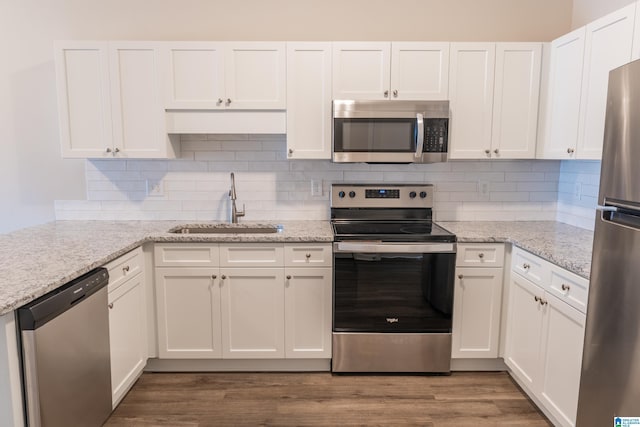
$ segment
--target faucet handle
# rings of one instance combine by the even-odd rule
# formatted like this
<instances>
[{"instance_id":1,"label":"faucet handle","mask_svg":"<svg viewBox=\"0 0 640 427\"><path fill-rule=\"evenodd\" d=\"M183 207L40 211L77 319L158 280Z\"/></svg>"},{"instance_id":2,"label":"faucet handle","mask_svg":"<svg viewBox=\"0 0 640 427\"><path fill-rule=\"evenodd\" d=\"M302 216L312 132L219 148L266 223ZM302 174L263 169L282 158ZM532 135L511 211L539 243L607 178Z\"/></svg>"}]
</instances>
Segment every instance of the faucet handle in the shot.
<instances>
[{"instance_id":1,"label":"faucet handle","mask_svg":"<svg viewBox=\"0 0 640 427\"><path fill-rule=\"evenodd\" d=\"M242 217L244 217L246 212L245 205L243 202L243 206L242 210L237 212L237 216Z\"/></svg>"}]
</instances>

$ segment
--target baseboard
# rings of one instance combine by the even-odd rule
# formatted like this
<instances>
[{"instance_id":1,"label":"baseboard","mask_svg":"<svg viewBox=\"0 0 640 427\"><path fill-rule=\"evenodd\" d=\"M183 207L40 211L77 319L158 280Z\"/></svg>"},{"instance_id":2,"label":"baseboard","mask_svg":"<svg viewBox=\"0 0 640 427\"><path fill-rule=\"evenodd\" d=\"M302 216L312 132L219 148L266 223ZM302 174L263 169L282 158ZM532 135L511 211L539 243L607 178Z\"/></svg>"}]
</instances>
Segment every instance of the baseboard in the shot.
<instances>
[{"instance_id":1,"label":"baseboard","mask_svg":"<svg viewBox=\"0 0 640 427\"><path fill-rule=\"evenodd\" d=\"M145 369L148 372L220 372L243 371L247 372L256 371L279 371L302 372L312 372L321 371L329 372L331 369L331 359L269 359L225 360L221 359L217 360L205 359L161 359L153 358L148 360Z\"/></svg>"},{"instance_id":2,"label":"baseboard","mask_svg":"<svg viewBox=\"0 0 640 427\"><path fill-rule=\"evenodd\" d=\"M494 359L451 359L451 371L507 371L508 369L502 358L498 358Z\"/></svg>"}]
</instances>

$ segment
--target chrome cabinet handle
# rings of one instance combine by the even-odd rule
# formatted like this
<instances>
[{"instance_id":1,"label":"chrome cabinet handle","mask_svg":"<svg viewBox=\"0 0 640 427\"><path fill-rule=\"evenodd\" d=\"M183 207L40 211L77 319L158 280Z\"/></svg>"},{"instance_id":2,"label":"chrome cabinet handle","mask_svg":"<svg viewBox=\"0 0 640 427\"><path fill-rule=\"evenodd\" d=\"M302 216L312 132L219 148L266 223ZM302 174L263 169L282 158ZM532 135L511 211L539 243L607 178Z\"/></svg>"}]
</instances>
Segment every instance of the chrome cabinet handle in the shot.
<instances>
[{"instance_id":1,"label":"chrome cabinet handle","mask_svg":"<svg viewBox=\"0 0 640 427\"><path fill-rule=\"evenodd\" d=\"M226 102L227 106L231 104L232 100L229 98L227 98Z\"/></svg>"},{"instance_id":2,"label":"chrome cabinet handle","mask_svg":"<svg viewBox=\"0 0 640 427\"><path fill-rule=\"evenodd\" d=\"M573 148L567 148L567 153L569 154L573 154L575 151L575 149Z\"/></svg>"},{"instance_id":3,"label":"chrome cabinet handle","mask_svg":"<svg viewBox=\"0 0 640 427\"><path fill-rule=\"evenodd\" d=\"M112 151L112 149L108 147L109 148L106 148L105 152L107 153L111 153Z\"/></svg>"},{"instance_id":4,"label":"chrome cabinet handle","mask_svg":"<svg viewBox=\"0 0 640 427\"><path fill-rule=\"evenodd\" d=\"M310 259L311 257L311 253L308 253L305 255L307 259Z\"/></svg>"},{"instance_id":5,"label":"chrome cabinet handle","mask_svg":"<svg viewBox=\"0 0 640 427\"><path fill-rule=\"evenodd\" d=\"M561 289L564 291L568 291L570 290L570 286L563 283L561 286Z\"/></svg>"},{"instance_id":6,"label":"chrome cabinet handle","mask_svg":"<svg viewBox=\"0 0 640 427\"><path fill-rule=\"evenodd\" d=\"M221 278L223 280L227 279L226 278L226 275L222 275Z\"/></svg>"},{"instance_id":7,"label":"chrome cabinet handle","mask_svg":"<svg viewBox=\"0 0 640 427\"><path fill-rule=\"evenodd\" d=\"M212 275L211 278L215 280L216 278L217 280L217 275L213 274L215 275Z\"/></svg>"},{"instance_id":8,"label":"chrome cabinet handle","mask_svg":"<svg viewBox=\"0 0 640 427\"><path fill-rule=\"evenodd\" d=\"M396 99L398 96L398 91L397 89L393 91L393 95Z\"/></svg>"},{"instance_id":9,"label":"chrome cabinet handle","mask_svg":"<svg viewBox=\"0 0 640 427\"><path fill-rule=\"evenodd\" d=\"M384 92L384 97L387 98L388 98L389 94L389 92L390 91L386 90Z\"/></svg>"},{"instance_id":10,"label":"chrome cabinet handle","mask_svg":"<svg viewBox=\"0 0 640 427\"><path fill-rule=\"evenodd\" d=\"M287 275L286 278L287 280L291 280L292 276L291 275Z\"/></svg>"},{"instance_id":11,"label":"chrome cabinet handle","mask_svg":"<svg viewBox=\"0 0 640 427\"><path fill-rule=\"evenodd\" d=\"M537 296L534 296L535 303L536 302L540 302L541 300L541 298Z\"/></svg>"},{"instance_id":12,"label":"chrome cabinet handle","mask_svg":"<svg viewBox=\"0 0 640 427\"><path fill-rule=\"evenodd\" d=\"M464 277L463 274L459 274L458 277L461 281Z\"/></svg>"},{"instance_id":13,"label":"chrome cabinet handle","mask_svg":"<svg viewBox=\"0 0 640 427\"><path fill-rule=\"evenodd\" d=\"M543 306L548 304L548 301L541 299L540 300L540 305Z\"/></svg>"},{"instance_id":14,"label":"chrome cabinet handle","mask_svg":"<svg viewBox=\"0 0 640 427\"><path fill-rule=\"evenodd\" d=\"M116 153L120 152L120 149L116 147L114 150L114 153Z\"/></svg>"},{"instance_id":15,"label":"chrome cabinet handle","mask_svg":"<svg viewBox=\"0 0 640 427\"><path fill-rule=\"evenodd\" d=\"M479 253L478 256L481 260L482 259L484 258L484 253Z\"/></svg>"},{"instance_id":16,"label":"chrome cabinet handle","mask_svg":"<svg viewBox=\"0 0 640 427\"><path fill-rule=\"evenodd\" d=\"M493 151L496 155L499 154L499 149L495 148L497 149L493 149L495 150Z\"/></svg>"},{"instance_id":17,"label":"chrome cabinet handle","mask_svg":"<svg viewBox=\"0 0 640 427\"><path fill-rule=\"evenodd\" d=\"M484 151L487 156L490 156L490 151L489 149L485 149Z\"/></svg>"},{"instance_id":18,"label":"chrome cabinet handle","mask_svg":"<svg viewBox=\"0 0 640 427\"><path fill-rule=\"evenodd\" d=\"M528 270L530 269L530 265L525 263L524 263L522 267L523 267L524 270Z\"/></svg>"},{"instance_id":19,"label":"chrome cabinet handle","mask_svg":"<svg viewBox=\"0 0 640 427\"><path fill-rule=\"evenodd\" d=\"M109 309L113 309L114 308L114 304L113 303L109 303L108 306Z\"/></svg>"},{"instance_id":20,"label":"chrome cabinet handle","mask_svg":"<svg viewBox=\"0 0 640 427\"><path fill-rule=\"evenodd\" d=\"M291 148L290 147L288 151L289 155L293 154L294 150Z\"/></svg>"},{"instance_id":21,"label":"chrome cabinet handle","mask_svg":"<svg viewBox=\"0 0 640 427\"><path fill-rule=\"evenodd\" d=\"M217 103L217 105L220 105L224 102L222 98L218 98Z\"/></svg>"},{"instance_id":22,"label":"chrome cabinet handle","mask_svg":"<svg viewBox=\"0 0 640 427\"><path fill-rule=\"evenodd\" d=\"M128 265L124 267L123 266L123 270L122 268L124 274L128 273L130 271L130 267Z\"/></svg>"}]
</instances>

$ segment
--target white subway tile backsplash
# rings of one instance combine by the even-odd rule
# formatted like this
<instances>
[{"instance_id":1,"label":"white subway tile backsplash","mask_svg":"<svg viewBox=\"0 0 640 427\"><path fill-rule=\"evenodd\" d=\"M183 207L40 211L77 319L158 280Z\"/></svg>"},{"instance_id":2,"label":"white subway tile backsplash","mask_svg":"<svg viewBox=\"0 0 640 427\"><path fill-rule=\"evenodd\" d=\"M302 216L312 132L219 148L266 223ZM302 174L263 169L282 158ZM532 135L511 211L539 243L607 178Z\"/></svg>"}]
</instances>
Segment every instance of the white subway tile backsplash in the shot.
<instances>
[{"instance_id":1,"label":"white subway tile backsplash","mask_svg":"<svg viewBox=\"0 0 640 427\"><path fill-rule=\"evenodd\" d=\"M181 135L181 158L176 160L95 159L86 161L87 201L56 201L55 206L57 219L170 219L190 221L228 220L230 172L235 172L238 203L247 205L246 221L301 219L328 219L330 187L332 183L410 183L421 182L434 184L434 219L439 220L557 220L592 229L599 177L600 162L537 160L512 160L452 161L434 164L340 164L325 160L286 160L286 138L282 135ZM164 195L151 197L146 195L146 180L162 181ZM323 181L322 196L311 196L311 179ZM485 192L480 192L480 183L489 183ZM575 197L576 183L580 184L580 197Z\"/></svg>"}]
</instances>

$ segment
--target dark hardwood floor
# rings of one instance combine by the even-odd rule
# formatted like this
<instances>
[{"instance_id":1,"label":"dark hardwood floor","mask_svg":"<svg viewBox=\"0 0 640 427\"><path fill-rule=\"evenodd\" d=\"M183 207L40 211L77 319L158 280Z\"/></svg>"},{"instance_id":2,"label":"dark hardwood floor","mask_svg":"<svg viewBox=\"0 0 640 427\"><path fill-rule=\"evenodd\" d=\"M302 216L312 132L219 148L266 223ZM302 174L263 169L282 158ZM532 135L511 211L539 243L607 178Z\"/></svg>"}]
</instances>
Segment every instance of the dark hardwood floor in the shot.
<instances>
[{"instance_id":1,"label":"dark hardwood floor","mask_svg":"<svg viewBox=\"0 0 640 427\"><path fill-rule=\"evenodd\" d=\"M439 426L545 426L551 425L506 373L478 373L456 372L449 376L341 375L326 373L144 373L107 422L105 426L235 426L239 425L298 426L320 425L324 426L371 425L393 426L402 425Z\"/></svg>"}]
</instances>

